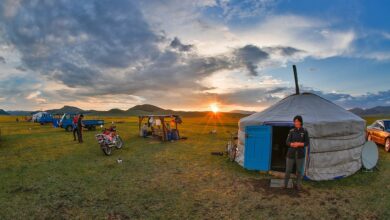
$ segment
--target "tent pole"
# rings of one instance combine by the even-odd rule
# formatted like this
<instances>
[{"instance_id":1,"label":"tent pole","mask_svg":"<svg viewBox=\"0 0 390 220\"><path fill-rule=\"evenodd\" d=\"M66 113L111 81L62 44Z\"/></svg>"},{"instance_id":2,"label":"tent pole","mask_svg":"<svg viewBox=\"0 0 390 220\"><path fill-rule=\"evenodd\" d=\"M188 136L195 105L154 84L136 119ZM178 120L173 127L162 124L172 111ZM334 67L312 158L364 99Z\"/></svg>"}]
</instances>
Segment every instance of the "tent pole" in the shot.
<instances>
[{"instance_id":1,"label":"tent pole","mask_svg":"<svg viewBox=\"0 0 390 220\"><path fill-rule=\"evenodd\" d=\"M162 124L163 133L162 137L162 141L166 141L167 137L167 133L164 120L164 117L160 117L160 120Z\"/></svg>"},{"instance_id":2,"label":"tent pole","mask_svg":"<svg viewBox=\"0 0 390 220\"><path fill-rule=\"evenodd\" d=\"M142 119L140 115L139 118L139 132L141 130L141 126L143 118Z\"/></svg>"}]
</instances>

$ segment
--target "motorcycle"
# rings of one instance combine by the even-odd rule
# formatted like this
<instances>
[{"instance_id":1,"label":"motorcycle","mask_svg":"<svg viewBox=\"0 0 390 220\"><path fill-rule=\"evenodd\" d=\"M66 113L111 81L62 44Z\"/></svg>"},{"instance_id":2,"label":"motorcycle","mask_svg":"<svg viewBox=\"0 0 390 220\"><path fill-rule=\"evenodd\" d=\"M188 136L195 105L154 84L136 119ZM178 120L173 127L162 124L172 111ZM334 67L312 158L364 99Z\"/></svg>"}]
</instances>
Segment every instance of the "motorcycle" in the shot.
<instances>
[{"instance_id":1,"label":"motorcycle","mask_svg":"<svg viewBox=\"0 0 390 220\"><path fill-rule=\"evenodd\" d=\"M121 138L117 133L116 130L116 126L112 126L108 129L105 128L101 134L98 134L95 136L101 148L105 155L109 156L112 152L112 150L114 147L118 149L122 148L124 144Z\"/></svg>"}]
</instances>

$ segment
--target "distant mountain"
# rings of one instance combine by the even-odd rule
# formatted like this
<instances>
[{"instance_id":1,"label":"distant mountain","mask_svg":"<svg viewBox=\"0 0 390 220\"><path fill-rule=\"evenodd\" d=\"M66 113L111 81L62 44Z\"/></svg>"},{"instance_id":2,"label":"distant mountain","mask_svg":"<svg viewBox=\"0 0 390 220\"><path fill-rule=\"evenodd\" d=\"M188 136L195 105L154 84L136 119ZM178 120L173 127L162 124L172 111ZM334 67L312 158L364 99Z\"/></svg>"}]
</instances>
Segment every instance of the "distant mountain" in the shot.
<instances>
[{"instance_id":1,"label":"distant mountain","mask_svg":"<svg viewBox=\"0 0 390 220\"><path fill-rule=\"evenodd\" d=\"M125 111L120 109L118 109L114 108L116 109L112 109L106 112L108 113L117 114L121 114L125 113Z\"/></svg>"},{"instance_id":2,"label":"distant mountain","mask_svg":"<svg viewBox=\"0 0 390 220\"><path fill-rule=\"evenodd\" d=\"M361 116L374 115L390 115L390 106L378 106L371 108L367 109L357 108L350 109L349 111L353 113Z\"/></svg>"},{"instance_id":3,"label":"distant mountain","mask_svg":"<svg viewBox=\"0 0 390 220\"><path fill-rule=\"evenodd\" d=\"M10 114L2 109L0 109L0 115L10 115Z\"/></svg>"},{"instance_id":4,"label":"distant mountain","mask_svg":"<svg viewBox=\"0 0 390 220\"><path fill-rule=\"evenodd\" d=\"M357 115L364 115L365 111L364 109L360 108L352 108L354 109L349 109L349 111Z\"/></svg>"},{"instance_id":5,"label":"distant mountain","mask_svg":"<svg viewBox=\"0 0 390 220\"><path fill-rule=\"evenodd\" d=\"M89 115L100 116L128 116L151 115L166 115L175 114L180 115L186 117L201 117L210 114L210 111L176 111L168 109L164 109L154 105L148 104L144 104L142 105L137 105L126 110L116 109L112 109L107 111L91 110L84 110L77 107L71 106L65 106L59 109L50 109L45 111L52 114L75 113L81 113ZM235 110L230 112L221 112L218 114L223 115L227 114L232 117L236 117L240 118L244 115L251 114L255 112L239 110ZM30 115L39 111L10 111L9 113L13 115Z\"/></svg>"},{"instance_id":6,"label":"distant mountain","mask_svg":"<svg viewBox=\"0 0 390 220\"><path fill-rule=\"evenodd\" d=\"M65 106L59 109L55 109L47 110L45 111L52 114L57 114L70 113L74 113L72 114L79 113L85 113L86 111L76 107L70 106Z\"/></svg>"},{"instance_id":7,"label":"distant mountain","mask_svg":"<svg viewBox=\"0 0 390 220\"><path fill-rule=\"evenodd\" d=\"M11 114L9 115L22 116L30 116L32 112L33 111L22 111L17 110L15 111L7 111L7 113Z\"/></svg>"},{"instance_id":8,"label":"distant mountain","mask_svg":"<svg viewBox=\"0 0 390 220\"><path fill-rule=\"evenodd\" d=\"M128 109L127 112L136 111L137 109L137 111L154 112L161 112L166 111L166 110L156 106L148 104L145 104L141 105L137 105L133 107Z\"/></svg>"},{"instance_id":9,"label":"distant mountain","mask_svg":"<svg viewBox=\"0 0 390 220\"><path fill-rule=\"evenodd\" d=\"M244 114L248 115L256 113L255 111L251 111L241 110L233 110L228 113L233 113Z\"/></svg>"}]
</instances>

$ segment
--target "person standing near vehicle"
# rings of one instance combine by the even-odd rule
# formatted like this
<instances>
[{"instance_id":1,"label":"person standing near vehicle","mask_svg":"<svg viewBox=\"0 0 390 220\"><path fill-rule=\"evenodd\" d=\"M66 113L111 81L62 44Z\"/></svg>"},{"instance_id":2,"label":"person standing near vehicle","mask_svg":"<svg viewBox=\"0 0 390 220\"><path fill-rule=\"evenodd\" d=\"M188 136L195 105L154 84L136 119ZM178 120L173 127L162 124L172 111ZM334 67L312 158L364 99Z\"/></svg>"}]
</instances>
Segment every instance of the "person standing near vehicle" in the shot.
<instances>
[{"instance_id":1,"label":"person standing near vehicle","mask_svg":"<svg viewBox=\"0 0 390 220\"><path fill-rule=\"evenodd\" d=\"M75 115L72 122L73 132L74 141L76 141L76 133L78 138L78 127L77 125L79 117L79 114Z\"/></svg>"},{"instance_id":2,"label":"person standing near vehicle","mask_svg":"<svg viewBox=\"0 0 390 220\"><path fill-rule=\"evenodd\" d=\"M286 140L286 145L289 147L287 152L286 159L286 171L285 176L284 187L287 188L291 173L293 169L294 163L296 164L297 177L296 184L296 189L301 191L302 187L301 184L303 173L303 169L305 153L305 147L309 147L309 136L307 130L302 127L303 123L303 119L300 115L296 115L293 120L294 124L294 128L290 130Z\"/></svg>"},{"instance_id":3,"label":"person standing near vehicle","mask_svg":"<svg viewBox=\"0 0 390 220\"><path fill-rule=\"evenodd\" d=\"M77 122L77 129L78 141L79 143L83 143L82 132L83 125L82 121L84 117L83 114L80 114L80 115Z\"/></svg>"}]
</instances>

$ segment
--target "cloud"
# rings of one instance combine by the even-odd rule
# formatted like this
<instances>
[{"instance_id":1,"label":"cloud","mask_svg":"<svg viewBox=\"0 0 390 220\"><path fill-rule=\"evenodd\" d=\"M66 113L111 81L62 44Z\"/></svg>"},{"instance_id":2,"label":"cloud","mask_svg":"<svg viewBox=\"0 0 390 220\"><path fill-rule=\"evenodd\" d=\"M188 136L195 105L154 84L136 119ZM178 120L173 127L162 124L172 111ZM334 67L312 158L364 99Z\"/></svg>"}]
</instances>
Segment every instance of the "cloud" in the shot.
<instances>
[{"instance_id":1,"label":"cloud","mask_svg":"<svg viewBox=\"0 0 390 220\"><path fill-rule=\"evenodd\" d=\"M179 50L180 51L190 51L193 47L193 45L188 45L182 44L180 40L178 39L180 38L175 37L173 41L172 41L170 45L171 47Z\"/></svg>"},{"instance_id":2,"label":"cloud","mask_svg":"<svg viewBox=\"0 0 390 220\"><path fill-rule=\"evenodd\" d=\"M268 89L261 88L240 90L229 93L215 94L219 102L228 105L238 105L248 107L254 107L252 106L261 107L265 107L278 101L287 94L290 90L288 88L278 87L274 87L276 88Z\"/></svg>"},{"instance_id":3,"label":"cloud","mask_svg":"<svg viewBox=\"0 0 390 220\"><path fill-rule=\"evenodd\" d=\"M350 109L355 107L368 108L372 108L370 107L389 105L390 103L390 90L384 91L380 91L376 93L368 93L361 95L355 96L349 95L351 94L333 92L329 93L317 90L309 89L307 91L314 93L334 102L339 105L347 109Z\"/></svg>"},{"instance_id":4,"label":"cloud","mask_svg":"<svg viewBox=\"0 0 390 220\"><path fill-rule=\"evenodd\" d=\"M234 48L221 55L205 56L197 53L192 44L185 44L176 36L172 40L157 30L153 30L137 7L129 1L119 0L114 2L108 1L92 1L88 2L72 1L65 3L52 4L45 1L26 1L22 2L12 16L3 17L2 27L7 31L7 40L20 52L23 67L33 71L39 78L60 83L72 89L73 97L121 94L141 94L147 91L154 90L165 91L175 85L175 89L190 88L195 91L201 91L208 88L196 82L218 71L246 68L251 75L257 75L257 65L268 58L269 54L255 45L246 45L241 48ZM9 5L3 4L3 10L7 10Z\"/></svg>"},{"instance_id":5,"label":"cloud","mask_svg":"<svg viewBox=\"0 0 390 220\"><path fill-rule=\"evenodd\" d=\"M237 19L237 18L242 19L263 15L269 12L275 4L275 0L244 0L240 1L228 0L221 0L223 1L219 1L218 7L222 9L224 18L228 20Z\"/></svg>"},{"instance_id":6,"label":"cloud","mask_svg":"<svg viewBox=\"0 0 390 220\"><path fill-rule=\"evenodd\" d=\"M33 79L29 79L24 76L9 76L11 77L0 80L0 93L3 100L2 101L3 108L9 109L15 107L28 108L33 106L37 104L33 98L35 97L29 96L38 90L42 88L42 84L37 80ZM43 98L43 94L42 95Z\"/></svg>"},{"instance_id":7,"label":"cloud","mask_svg":"<svg viewBox=\"0 0 390 220\"><path fill-rule=\"evenodd\" d=\"M385 39L390 40L390 32L382 32L382 35Z\"/></svg>"},{"instance_id":8,"label":"cloud","mask_svg":"<svg viewBox=\"0 0 390 220\"><path fill-rule=\"evenodd\" d=\"M46 99L42 97L42 92L40 91L36 91L34 92L33 92L27 95L26 98L26 99L31 100L35 102L40 104L42 103L46 103L47 101Z\"/></svg>"},{"instance_id":9,"label":"cloud","mask_svg":"<svg viewBox=\"0 0 390 220\"><path fill-rule=\"evenodd\" d=\"M125 90L129 87L118 89L123 83L120 82L126 81L133 84L131 79L136 72L140 72L156 60L167 59L171 54L160 51L159 44L163 39L162 35L150 29L141 12L129 1L119 0L114 2L110 1L91 1L87 2L73 1L52 3L45 1L23 1L17 7L11 2L4 2L1 6L2 11L7 11L11 7L14 12L1 18L2 28L8 33L4 36L20 53L24 68L34 71L37 76L43 80L56 81L72 88L80 88L82 94L85 88L96 90L96 94L101 94L110 90ZM117 73L124 70L123 74ZM89 94L94 93L90 90Z\"/></svg>"},{"instance_id":10,"label":"cloud","mask_svg":"<svg viewBox=\"0 0 390 220\"><path fill-rule=\"evenodd\" d=\"M22 66L18 66L14 69L16 69L23 72L27 71L27 69Z\"/></svg>"},{"instance_id":11,"label":"cloud","mask_svg":"<svg viewBox=\"0 0 390 220\"><path fill-rule=\"evenodd\" d=\"M279 86L271 88L258 88L237 90L232 92L217 94L212 94L216 97L215 99L222 105L237 105L246 109L248 108L259 111L294 93L294 89L291 87L277 87ZM384 91L380 91L376 93L367 93L362 95L354 96L344 93L318 91L310 88L302 88L302 92L310 92L316 94L341 106L347 109L351 109L356 107L365 108L370 108L378 106L385 106L390 104L390 90Z\"/></svg>"},{"instance_id":12,"label":"cloud","mask_svg":"<svg viewBox=\"0 0 390 220\"><path fill-rule=\"evenodd\" d=\"M243 32L241 36L247 40L263 46L286 45L293 45L294 47L304 51L306 57L309 56L317 58L324 58L343 55L349 52L354 39L357 37L353 30L332 28L333 23L314 18L295 15L270 15L257 25L257 26Z\"/></svg>"},{"instance_id":13,"label":"cloud","mask_svg":"<svg viewBox=\"0 0 390 220\"><path fill-rule=\"evenodd\" d=\"M373 59L379 61L390 61L390 52L380 51L382 52L379 51L375 52L367 52L361 55L356 56L359 57L363 57L369 59Z\"/></svg>"},{"instance_id":14,"label":"cloud","mask_svg":"<svg viewBox=\"0 0 390 220\"><path fill-rule=\"evenodd\" d=\"M265 47L264 49L265 51L269 51L271 53L275 53L282 56L293 56L297 54L298 53L303 53L306 51L289 46L276 46L272 47Z\"/></svg>"},{"instance_id":15,"label":"cloud","mask_svg":"<svg viewBox=\"0 0 390 220\"><path fill-rule=\"evenodd\" d=\"M179 6L172 6L168 3L169 7L161 7L158 5L151 5L144 9L150 15L145 18L154 26L163 28L167 36L172 38L178 35L182 41L195 45L199 53L205 55L214 55L228 52L232 48L238 48L250 44L256 45L261 48L270 47L275 47L281 45L286 47L285 53L293 53L296 51L288 51L287 47L292 47L301 50L300 53L295 53L298 57L292 56L292 58L302 59L308 57L313 57L319 59L337 56L345 56L350 54L354 50L353 43L358 37L354 28L343 27L338 23L332 20L327 20L288 13L282 14L265 13L261 15L253 15L255 19L249 20L250 26L246 23L233 25L220 19L221 15L217 13L222 5L236 5L243 7L241 11L252 7L246 7L245 2L239 1L235 3L228 1L218 2L214 5L194 8L192 4L185 10L178 12L178 17L174 17L179 9L183 9ZM273 57L273 59L280 59L282 63L286 63L286 59L282 55ZM168 19L161 20L158 15L162 12L168 16ZM210 8L217 11L211 18L209 14ZM269 3L273 5L272 1L259 1L266 5Z\"/></svg>"},{"instance_id":16,"label":"cloud","mask_svg":"<svg viewBox=\"0 0 390 220\"><path fill-rule=\"evenodd\" d=\"M253 45L247 45L241 48L240 48L235 51L235 54L238 60L238 62L242 62L246 67L251 75L256 76L258 75L257 70L257 64L261 62L262 60L266 60L269 56L268 53L265 52L259 48Z\"/></svg>"},{"instance_id":17,"label":"cloud","mask_svg":"<svg viewBox=\"0 0 390 220\"><path fill-rule=\"evenodd\" d=\"M84 74L93 77L98 77L102 74L95 68L124 68L136 62L143 61L153 58L158 52L157 44L160 37L154 33L143 19L142 15L130 1L119 0L114 2L110 1L93 1L85 2L75 1L51 3L46 1L24 1L12 17L2 17L3 27L6 31L8 40L21 52L23 61L28 68L44 73L55 78L59 76L58 70L68 73L76 69L80 75ZM4 3L2 10L6 11L10 5Z\"/></svg>"}]
</instances>

